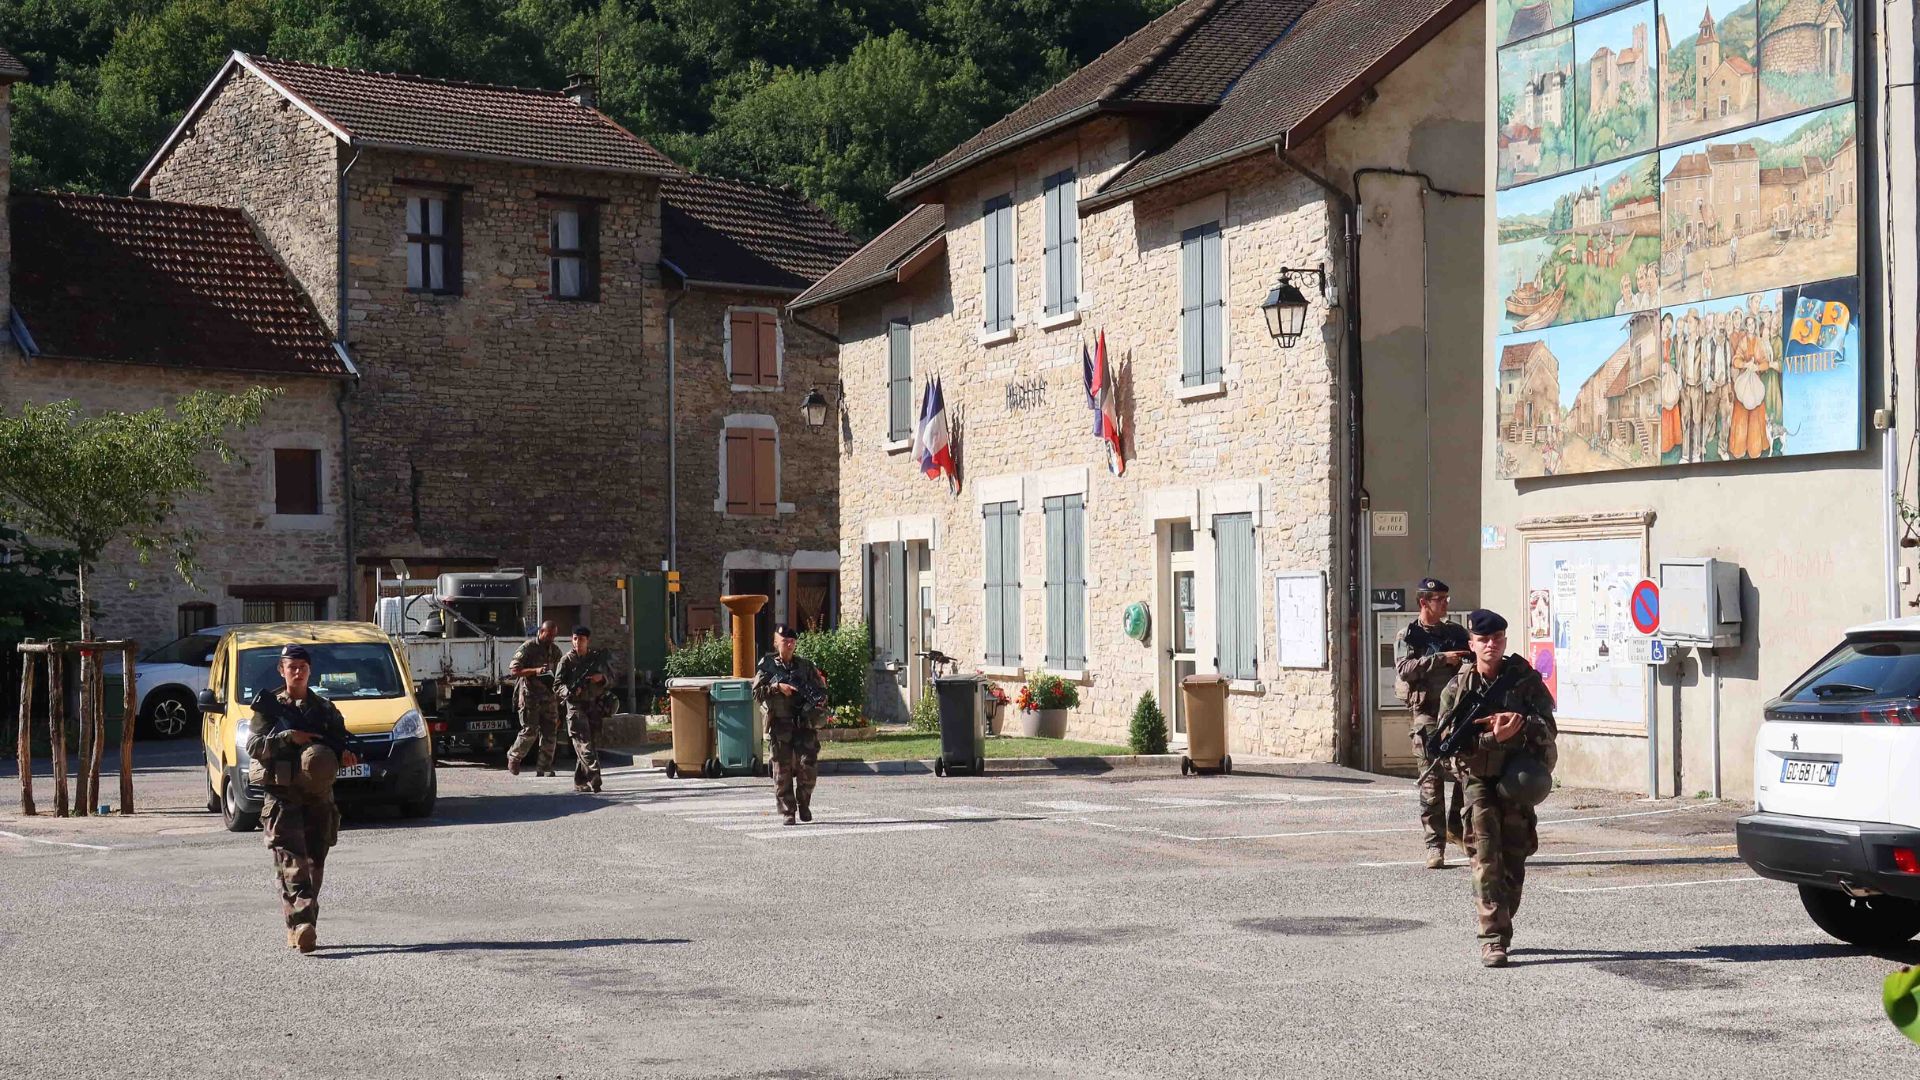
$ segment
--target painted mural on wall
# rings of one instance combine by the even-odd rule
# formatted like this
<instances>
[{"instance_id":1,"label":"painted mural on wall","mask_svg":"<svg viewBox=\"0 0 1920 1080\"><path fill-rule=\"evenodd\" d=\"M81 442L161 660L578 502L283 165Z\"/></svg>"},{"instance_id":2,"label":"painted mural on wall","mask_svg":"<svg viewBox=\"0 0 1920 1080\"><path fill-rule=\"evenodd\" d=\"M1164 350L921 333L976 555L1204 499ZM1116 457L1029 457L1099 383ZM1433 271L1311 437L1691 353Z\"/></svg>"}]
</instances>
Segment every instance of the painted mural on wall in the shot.
<instances>
[{"instance_id":1,"label":"painted mural on wall","mask_svg":"<svg viewBox=\"0 0 1920 1080\"><path fill-rule=\"evenodd\" d=\"M1503 44L1517 42L1568 25L1574 17L1574 0L1496 0L1496 40Z\"/></svg>"},{"instance_id":2,"label":"painted mural on wall","mask_svg":"<svg viewBox=\"0 0 1920 1080\"><path fill-rule=\"evenodd\" d=\"M1853 0L1572 0L1570 27L1543 29L1500 50L1497 288L1504 309L1494 358L1499 476L1519 478L1856 450L1861 446L1864 381L1860 359L1858 121L1853 103ZM1498 16L1510 23L1525 7L1502 4Z\"/></svg>"},{"instance_id":3,"label":"painted mural on wall","mask_svg":"<svg viewBox=\"0 0 1920 1080\"><path fill-rule=\"evenodd\" d=\"M1658 59L1653 34L1655 4L1647 0L1575 24L1574 47L1578 63L1576 71L1575 165L1590 165L1649 150L1657 144Z\"/></svg>"}]
</instances>

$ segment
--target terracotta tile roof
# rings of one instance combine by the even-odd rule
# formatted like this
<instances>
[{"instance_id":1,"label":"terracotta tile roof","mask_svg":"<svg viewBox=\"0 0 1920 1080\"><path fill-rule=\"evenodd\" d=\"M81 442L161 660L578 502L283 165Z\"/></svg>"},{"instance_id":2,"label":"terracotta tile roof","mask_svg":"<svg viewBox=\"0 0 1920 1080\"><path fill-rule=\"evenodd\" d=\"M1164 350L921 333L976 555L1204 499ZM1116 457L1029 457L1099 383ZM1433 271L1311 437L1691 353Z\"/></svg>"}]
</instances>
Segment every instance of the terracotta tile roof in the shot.
<instances>
[{"instance_id":1,"label":"terracotta tile roof","mask_svg":"<svg viewBox=\"0 0 1920 1080\"><path fill-rule=\"evenodd\" d=\"M915 207L792 301L790 307L796 311L824 304L894 278L907 262L935 244L944 242L946 221L943 204L922 204Z\"/></svg>"},{"instance_id":2,"label":"terracotta tile roof","mask_svg":"<svg viewBox=\"0 0 1920 1080\"><path fill-rule=\"evenodd\" d=\"M1709 175L1708 159L1704 153L1682 154L1676 161L1672 169L1663 177L1663 181Z\"/></svg>"},{"instance_id":3,"label":"terracotta tile roof","mask_svg":"<svg viewBox=\"0 0 1920 1080\"><path fill-rule=\"evenodd\" d=\"M1722 63L1722 67L1727 67L1732 69L1736 75L1743 76L1754 74L1755 68L1745 59L1737 55L1726 57Z\"/></svg>"},{"instance_id":4,"label":"terracotta tile roof","mask_svg":"<svg viewBox=\"0 0 1920 1080\"><path fill-rule=\"evenodd\" d=\"M1535 341L1526 343L1503 346L1500 364L1500 371L1516 371L1523 370L1534 352L1546 348L1542 342Z\"/></svg>"},{"instance_id":5,"label":"terracotta tile roof","mask_svg":"<svg viewBox=\"0 0 1920 1080\"><path fill-rule=\"evenodd\" d=\"M820 209L795 192L721 177L690 174L665 181L662 186L662 257L690 281L800 290L818 281L860 247Z\"/></svg>"},{"instance_id":6,"label":"terracotta tile roof","mask_svg":"<svg viewBox=\"0 0 1920 1080\"><path fill-rule=\"evenodd\" d=\"M4 83L25 80L30 76L30 72L18 59L4 49L0 47L0 83Z\"/></svg>"},{"instance_id":7,"label":"terracotta tile roof","mask_svg":"<svg viewBox=\"0 0 1920 1080\"><path fill-rule=\"evenodd\" d=\"M1786 167L1764 168L1760 170L1759 182L1762 186L1799 184L1806 179L1806 169L1800 166L1784 166Z\"/></svg>"},{"instance_id":8,"label":"terracotta tile roof","mask_svg":"<svg viewBox=\"0 0 1920 1080\"><path fill-rule=\"evenodd\" d=\"M1505 41L1510 42L1543 33L1554 26L1555 20L1551 3L1547 0L1540 0L1540 2L1518 9L1514 12Z\"/></svg>"},{"instance_id":9,"label":"terracotta tile roof","mask_svg":"<svg viewBox=\"0 0 1920 1080\"><path fill-rule=\"evenodd\" d=\"M1153 185L1283 143L1295 146L1472 6L1467 0L1317 0L1231 87L1219 107L1165 146L1140 158L1110 179L1098 193L1081 202L1083 210L1111 204Z\"/></svg>"},{"instance_id":10,"label":"terracotta tile roof","mask_svg":"<svg viewBox=\"0 0 1920 1080\"><path fill-rule=\"evenodd\" d=\"M889 196L902 199L969 165L983 161L1065 124L1101 111L1178 107L1202 109L1215 105L1232 83L1313 0L1185 0L1072 74L896 185Z\"/></svg>"},{"instance_id":11,"label":"terracotta tile roof","mask_svg":"<svg viewBox=\"0 0 1920 1080\"><path fill-rule=\"evenodd\" d=\"M1737 143L1733 144L1709 144L1706 149L1707 161L1712 164L1722 164L1756 160L1758 155L1754 146L1750 143Z\"/></svg>"},{"instance_id":12,"label":"terracotta tile roof","mask_svg":"<svg viewBox=\"0 0 1920 1080\"><path fill-rule=\"evenodd\" d=\"M350 374L313 306L269 252L240 210L132 198L61 194L19 194L9 201L13 240L12 301L41 355L186 368L340 377Z\"/></svg>"}]
</instances>

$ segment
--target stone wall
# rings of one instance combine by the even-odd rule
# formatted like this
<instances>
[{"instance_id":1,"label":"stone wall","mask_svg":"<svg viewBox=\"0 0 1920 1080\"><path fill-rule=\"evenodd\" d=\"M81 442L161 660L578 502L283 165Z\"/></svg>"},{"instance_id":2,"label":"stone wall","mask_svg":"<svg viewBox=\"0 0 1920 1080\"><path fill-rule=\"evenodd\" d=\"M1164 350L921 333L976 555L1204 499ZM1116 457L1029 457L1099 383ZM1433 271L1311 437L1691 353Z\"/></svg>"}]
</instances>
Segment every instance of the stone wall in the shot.
<instances>
[{"instance_id":1,"label":"stone wall","mask_svg":"<svg viewBox=\"0 0 1920 1080\"><path fill-rule=\"evenodd\" d=\"M209 489L180 500L176 519L198 532L196 585L183 583L163 553L146 565L126 543L113 544L89 581L100 615L95 632L105 638L132 637L148 648L175 638L179 606L188 603L213 603L218 622L240 621L243 602L228 590L270 586L295 586L329 591L326 614L336 618L346 575L344 517L341 511L340 425L335 403L339 384L330 379L271 377L79 361L23 360L11 349L0 361L0 409L15 411L23 401L41 404L70 398L89 411L114 410L132 412L173 403L191 389L235 394L256 385L279 386L284 394L267 406L261 422L233 440L244 461L229 466L208 455ZM274 512L273 451L276 447L320 450L322 472L321 515L284 518Z\"/></svg>"},{"instance_id":2,"label":"stone wall","mask_svg":"<svg viewBox=\"0 0 1920 1080\"><path fill-rule=\"evenodd\" d=\"M337 140L314 119L245 70L237 67L149 180L146 193L157 199L235 207L245 211L268 246L310 297L326 326L337 331Z\"/></svg>"},{"instance_id":3,"label":"stone wall","mask_svg":"<svg viewBox=\"0 0 1920 1080\"><path fill-rule=\"evenodd\" d=\"M1145 690L1166 702L1174 687L1160 660L1167 646L1167 583L1155 535L1176 517L1195 526L1201 671L1213 669L1211 516L1247 510L1255 514L1260 678L1235 687L1230 700L1231 748L1321 761L1335 756L1339 695L1332 669L1279 669L1272 608L1273 574L1313 570L1327 575L1330 659L1341 626L1335 481L1337 320L1316 308L1310 333L1293 349L1278 350L1259 311L1276 267L1333 264L1328 208L1318 188L1263 155L1080 219L1081 297L1078 321L1042 318L1043 178L1071 164L1084 196L1132 154L1135 139L1115 122L1102 121L1012 155L990 174L964 177L948 191L948 255L901 288L863 293L842 307L842 365L849 411L841 471L843 599L848 613L861 610L862 543L899 536L930 538L935 646L976 668L984 659L981 502L1020 501L1022 666L991 671L1012 690L1023 672L1041 668L1045 652L1043 497L1079 490L1086 496L1087 658L1071 734L1124 743L1130 709ZM916 401L925 376L941 375L962 469L959 494L921 476L904 451L886 445L886 320L911 317ZM1222 223L1227 301L1226 378L1220 391L1199 396L1180 392L1180 233L1216 217ZM983 345L980 203L1012 189L1016 203L1017 324L1012 341ZM1081 354L1103 330L1117 378L1129 461L1125 477L1110 475L1082 389ZM1123 635L1120 614L1133 601L1154 609L1154 631L1144 644ZM1047 389L1023 408L1010 407L1008 385L1041 380ZM901 711L905 701L882 694L875 711Z\"/></svg>"},{"instance_id":4,"label":"stone wall","mask_svg":"<svg viewBox=\"0 0 1920 1080\"><path fill-rule=\"evenodd\" d=\"M838 366L836 343L818 331L783 317L780 322L781 382L777 388L734 389L727 365L727 313L743 308L779 312L789 296L697 289L670 293L677 355L678 566L682 573L682 605L714 607L726 587L726 568L778 570L771 608L775 622L787 619L785 575L801 552L800 569L837 568L839 458L834 423L817 432L806 428L799 406L810 388L818 387L832 401ZM782 511L774 516L736 516L715 508L721 493L720 439L728 416L766 416L776 425ZM813 312L804 319L831 334L831 312Z\"/></svg>"}]
</instances>

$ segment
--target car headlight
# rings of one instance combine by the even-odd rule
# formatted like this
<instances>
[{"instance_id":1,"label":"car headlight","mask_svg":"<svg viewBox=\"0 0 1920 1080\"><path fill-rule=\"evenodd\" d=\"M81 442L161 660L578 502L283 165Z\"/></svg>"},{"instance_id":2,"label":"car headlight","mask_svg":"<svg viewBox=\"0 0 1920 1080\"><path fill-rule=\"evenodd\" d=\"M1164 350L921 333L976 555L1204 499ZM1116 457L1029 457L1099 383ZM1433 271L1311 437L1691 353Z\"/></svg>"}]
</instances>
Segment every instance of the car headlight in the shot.
<instances>
[{"instance_id":1,"label":"car headlight","mask_svg":"<svg viewBox=\"0 0 1920 1080\"><path fill-rule=\"evenodd\" d=\"M247 746L250 738L250 725L244 724L238 724L235 729L234 738L238 762L246 762L249 758Z\"/></svg>"},{"instance_id":2,"label":"car headlight","mask_svg":"<svg viewBox=\"0 0 1920 1080\"><path fill-rule=\"evenodd\" d=\"M404 739L425 737L427 733L422 715L417 709L410 709L401 716L392 729L391 738L396 741Z\"/></svg>"}]
</instances>

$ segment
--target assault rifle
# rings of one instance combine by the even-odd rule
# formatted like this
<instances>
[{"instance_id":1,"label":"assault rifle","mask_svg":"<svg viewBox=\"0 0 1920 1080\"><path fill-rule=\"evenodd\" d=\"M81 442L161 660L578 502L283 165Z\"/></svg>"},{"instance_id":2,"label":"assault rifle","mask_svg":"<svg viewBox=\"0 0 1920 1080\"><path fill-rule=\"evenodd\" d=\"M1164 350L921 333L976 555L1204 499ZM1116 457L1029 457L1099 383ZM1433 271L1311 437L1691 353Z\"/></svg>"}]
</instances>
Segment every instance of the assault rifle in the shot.
<instances>
[{"instance_id":1,"label":"assault rifle","mask_svg":"<svg viewBox=\"0 0 1920 1080\"><path fill-rule=\"evenodd\" d=\"M817 710L825 711L828 703L828 691L821 678L799 680L799 684L795 688L802 705L802 714Z\"/></svg>"},{"instance_id":2,"label":"assault rifle","mask_svg":"<svg viewBox=\"0 0 1920 1080\"><path fill-rule=\"evenodd\" d=\"M589 650L586 654L586 658L580 665L575 677L563 683L570 699L584 688L592 675L599 674L612 678L607 652L603 650Z\"/></svg>"},{"instance_id":3,"label":"assault rifle","mask_svg":"<svg viewBox=\"0 0 1920 1080\"><path fill-rule=\"evenodd\" d=\"M1481 732L1477 721L1499 710L1494 707L1519 681L1526 669L1523 658L1514 653L1507 657L1498 676L1478 690L1463 693L1450 712L1426 739L1426 752L1431 761L1455 756L1473 749Z\"/></svg>"},{"instance_id":4,"label":"assault rifle","mask_svg":"<svg viewBox=\"0 0 1920 1080\"><path fill-rule=\"evenodd\" d=\"M283 704L277 699L278 688L260 693L253 706L254 711L269 718L273 723L267 735L298 731L314 736L315 741L330 748L337 756L359 745L359 740L343 728L338 732L329 730L328 726L317 718L310 718L299 709ZM308 694L315 693L310 686Z\"/></svg>"}]
</instances>

